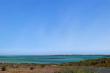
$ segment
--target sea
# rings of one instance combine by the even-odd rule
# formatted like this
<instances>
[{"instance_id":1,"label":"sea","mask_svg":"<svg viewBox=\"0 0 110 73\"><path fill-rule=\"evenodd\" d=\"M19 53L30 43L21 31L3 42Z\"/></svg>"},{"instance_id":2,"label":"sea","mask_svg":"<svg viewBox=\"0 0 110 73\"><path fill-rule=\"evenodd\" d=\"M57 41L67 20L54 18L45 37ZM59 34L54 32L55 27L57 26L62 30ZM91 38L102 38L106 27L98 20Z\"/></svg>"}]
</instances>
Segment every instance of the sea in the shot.
<instances>
[{"instance_id":1,"label":"sea","mask_svg":"<svg viewBox=\"0 0 110 73\"><path fill-rule=\"evenodd\" d=\"M35 64L60 64L72 62L77 62L85 60L90 60L94 59L107 58L109 57L110 59L110 56L100 55L27 55L23 56L25 55L16 56L12 55L14 56L0 56L0 63L19 63L17 64L21 63L19 64L26 63L32 64L30 63Z\"/></svg>"}]
</instances>

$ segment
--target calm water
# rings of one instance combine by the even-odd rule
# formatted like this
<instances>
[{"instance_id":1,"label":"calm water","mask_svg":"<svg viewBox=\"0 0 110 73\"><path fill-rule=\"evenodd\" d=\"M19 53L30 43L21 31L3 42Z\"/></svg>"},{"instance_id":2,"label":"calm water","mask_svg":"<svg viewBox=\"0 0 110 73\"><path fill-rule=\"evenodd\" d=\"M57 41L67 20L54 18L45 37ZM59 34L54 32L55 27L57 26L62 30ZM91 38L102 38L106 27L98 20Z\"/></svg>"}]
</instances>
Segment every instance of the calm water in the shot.
<instances>
[{"instance_id":1,"label":"calm water","mask_svg":"<svg viewBox=\"0 0 110 73\"><path fill-rule=\"evenodd\" d=\"M92 59L105 58L109 56L86 56L88 55L84 56L85 55L81 56L0 56L0 62L2 63L6 62L4 63L30 63L43 64L59 64L71 62L78 62L84 60Z\"/></svg>"}]
</instances>

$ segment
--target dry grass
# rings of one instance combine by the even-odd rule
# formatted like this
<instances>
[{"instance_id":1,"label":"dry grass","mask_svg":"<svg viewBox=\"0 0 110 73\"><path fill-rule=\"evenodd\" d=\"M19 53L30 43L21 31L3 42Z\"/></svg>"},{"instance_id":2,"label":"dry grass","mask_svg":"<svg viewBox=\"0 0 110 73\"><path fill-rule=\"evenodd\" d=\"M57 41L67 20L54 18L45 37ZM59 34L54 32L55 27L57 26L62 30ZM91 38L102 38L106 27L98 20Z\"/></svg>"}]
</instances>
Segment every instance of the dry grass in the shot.
<instances>
[{"instance_id":1,"label":"dry grass","mask_svg":"<svg viewBox=\"0 0 110 73\"><path fill-rule=\"evenodd\" d=\"M30 66L27 66L23 65L25 66L20 66L16 68L14 68L10 66L6 67L6 70L5 71L1 70L0 73L54 73L55 71L59 71L60 68L55 67L51 66L47 66L43 67L39 66L32 66L34 67Z\"/></svg>"}]
</instances>

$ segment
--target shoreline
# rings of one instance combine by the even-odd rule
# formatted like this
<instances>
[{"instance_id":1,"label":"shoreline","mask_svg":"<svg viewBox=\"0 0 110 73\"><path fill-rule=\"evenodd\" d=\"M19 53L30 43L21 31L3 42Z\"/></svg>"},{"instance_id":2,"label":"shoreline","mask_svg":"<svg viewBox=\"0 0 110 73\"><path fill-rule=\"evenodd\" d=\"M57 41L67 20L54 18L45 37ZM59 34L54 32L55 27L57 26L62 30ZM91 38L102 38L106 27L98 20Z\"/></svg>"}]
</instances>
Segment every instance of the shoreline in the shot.
<instances>
[{"instance_id":1,"label":"shoreline","mask_svg":"<svg viewBox=\"0 0 110 73\"><path fill-rule=\"evenodd\" d=\"M92 64L91 65L94 63L94 66L96 64L106 63L109 64L110 63L110 58L98 58L98 59L88 59L88 60L83 60L78 62L68 62L68 63L62 63L62 64L51 64L51 63L50 64L38 64L38 63L9 63L8 62L6 63L6 62L0 62L0 64L18 64L19 65L22 64L22 65L69 65L72 64L72 65L77 65L78 64L79 65L80 64L80 65L84 65L86 61L87 64L88 62L90 63L91 62ZM94 62L92 63L92 62ZM95 63L96 62L96 63Z\"/></svg>"}]
</instances>

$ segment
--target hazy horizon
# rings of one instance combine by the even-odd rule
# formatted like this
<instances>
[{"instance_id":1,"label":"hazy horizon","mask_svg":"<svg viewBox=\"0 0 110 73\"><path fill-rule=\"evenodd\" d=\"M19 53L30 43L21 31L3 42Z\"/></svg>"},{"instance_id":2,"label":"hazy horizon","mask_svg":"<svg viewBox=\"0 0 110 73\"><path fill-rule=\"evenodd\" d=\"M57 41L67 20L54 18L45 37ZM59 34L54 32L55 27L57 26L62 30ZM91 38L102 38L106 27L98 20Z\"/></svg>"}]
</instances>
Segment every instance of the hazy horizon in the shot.
<instances>
[{"instance_id":1,"label":"hazy horizon","mask_svg":"<svg viewBox=\"0 0 110 73\"><path fill-rule=\"evenodd\" d=\"M1 0L0 3L0 51L0 55L49 55L78 54L87 54L92 55L96 54L96 55L100 54L109 55L110 53L110 0Z\"/></svg>"}]
</instances>

